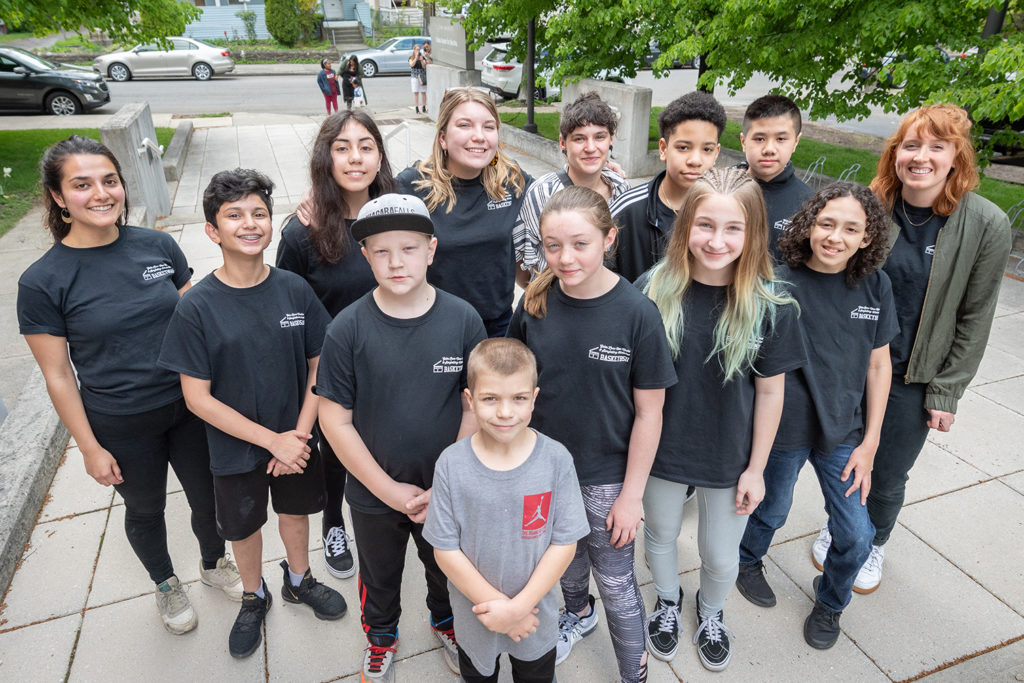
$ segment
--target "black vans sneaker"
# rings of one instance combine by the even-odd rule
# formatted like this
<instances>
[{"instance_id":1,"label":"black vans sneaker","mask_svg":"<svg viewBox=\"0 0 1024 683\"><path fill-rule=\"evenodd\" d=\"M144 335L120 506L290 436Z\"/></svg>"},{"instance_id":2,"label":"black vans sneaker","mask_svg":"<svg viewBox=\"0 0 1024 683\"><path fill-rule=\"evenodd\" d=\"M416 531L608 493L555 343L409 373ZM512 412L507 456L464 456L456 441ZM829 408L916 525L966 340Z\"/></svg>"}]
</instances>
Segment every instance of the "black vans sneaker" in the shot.
<instances>
[{"instance_id":1,"label":"black vans sneaker","mask_svg":"<svg viewBox=\"0 0 1024 683\"><path fill-rule=\"evenodd\" d=\"M763 561L760 560L751 565L739 564L739 571L736 581L736 586L740 594L750 602L761 607L774 607L778 601L766 578Z\"/></svg>"},{"instance_id":2,"label":"black vans sneaker","mask_svg":"<svg viewBox=\"0 0 1024 683\"><path fill-rule=\"evenodd\" d=\"M682 628L681 623L680 605L683 595L681 588L676 602L666 601L659 597L647 621L647 639L649 650L653 656L663 661L670 662L675 656L677 652Z\"/></svg>"},{"instance_id":3,"label":"black vans sneaker","mask_svg":"<svg viewBox=\"0 0 1024 683\"><path fill-rule=\"evenodd\" d=\"M356 571L353 555L351 549L351 540L348 536L343 526L330 527L323 539L325 563L329 572L337 578L348 578L354 575Z\"/></svg>"},{"instance_id":4,"label":"black vans sneaker","mask_svg":"<svg viewBox=\"0 0 1024 683\"><path fill-rule=\"evenodd\" d=\"M260 644L262 639L262 628L266 614L272 603L272 597L264 580L260 578L265 597L261 598L255 593L244 592L242 596L242 605L230 632L229 639L229 651L232 657L239 658L244 658L253 654Z\"/></svg>"},{"instance_id":5,"label":"black vans sneaker","mask_svg":"<svg viewBox=\"0 0 1024 683\"><path fill-rule=\"evenodd\" d=\"M840 633L839 620L842 612L834 612L828 609L815 599L815 604L804 624L804 637L806 642L814 648L822 650L831 648L837 641ZM821 577L820 575L813 580L813 586L816 596Z\"/></svg>"},{"instance_id":6,"label":"black vans sneaker","mask_svg":"<svg viewBox=\"0 0 1024 683\"><path fill-rule=\"evenodd\" d=\"M735 639L735 634L724 625L724 612L720 610L715 614L708 616L703 616L700 611L699 592L696 599L697 609L698 627L693 639L698 648L698 653L703 666L710 671L722 671L727 667L731 657L731 648L730 637Z\"/></svg>"},{"instance_id":7,"label":"black vans sneaker","mask_svg":"<svg viewBox=\"0 0 1024 683\"><path fill-rule=\"evenodd\" d=\"M334 620L342 618L347 610L347 605L341 594L331 588L320 583L311 575L311 571L307 569L299 586L292 586L290 578L287 560L282 560L280 565L284 571L284 583L282 587L282 596L285 601L291 603L302 603L311 607L316 617L323 620Z\"/></svg>"}]
</instances>

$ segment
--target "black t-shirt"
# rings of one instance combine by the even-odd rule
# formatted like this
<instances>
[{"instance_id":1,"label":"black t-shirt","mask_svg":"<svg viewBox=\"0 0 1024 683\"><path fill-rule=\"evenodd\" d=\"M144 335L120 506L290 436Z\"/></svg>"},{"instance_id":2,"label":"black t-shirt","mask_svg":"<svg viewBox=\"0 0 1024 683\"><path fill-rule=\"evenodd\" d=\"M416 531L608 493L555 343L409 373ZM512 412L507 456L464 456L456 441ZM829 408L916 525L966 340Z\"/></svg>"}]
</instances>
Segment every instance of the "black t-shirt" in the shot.
<instances>
[{"instance_id":1,"label":"black t-shirt","mask_svg":"<svg viewBox=\"0 0 1024 683\"><path fill-rule=\"evenodd\" d=\"M372 456L392 479L427 489L432 485L434 466L442 451L456 440L462 417L461 392L466 387L465 364L471 350L486 337L481 317L464 301L437 289L435 302L424 315L409 319L394 318L382 312L370 292L340 313L328 327L317 378L316 394L353 411L353 424ZM382 513L390 509L355 478L350 476L345 495L352 508L365 513Z\"/></svg>"},{"instance_id":2,"label":"black t-shirt","mask_svg":"<svg viewBox=\"0 0 1024 683\"><path fill-rule=\"evenodd\" d=\"M183 296L168 327L159 359L160 366L175 372L211 382L211 395L252 421L277 433L295 429L304 397L307 378L307 360L319 355L330 318L308 284L295 274L272 267L266 279L254 287L234 288L222 283L212 272ZM268 451L207 425L211 470L217 476L245 473L266 465L271 456Z\"/></svg>"},{"instance_id":3,"label":"black t-shirt","mask_svg":"<svg viewBox=\"0 0 1024 683\"><path fill-rule=\"evenodd\" d=\"M358 244L352 237L350 232L351 220L345 220L344 240L347 244L346 254L336 263L329 263L323 260L309 238L308 228L293 216L284 227L281 234L281 242L278 248L276 264L278 268L296 273L308 282L332 318L344 308L375 288L377 284L371 269Z\"/></svg>"},{"instance_id":4,"label":"black t-shirt","mask_svg":"<svg viewBox=\"0 0 1024 683\"><path fill-rule=\"evenodd\" d=\"M633 389L665 389L677 381L660 315L655 305L621 277L611 291L593 299L575 299L564 294L556 281L547 294L547 316L538 319L525 312L521 301L513 317L507 335L524 341L537 357L540 388L531 424L538 431L564 444L572 453L580 483L584 485L621 483L625 476L629 441L634 419Z\"/></svg>"},{"instance_id":5,"label":"black t-shirt","mask_svg":"<svg viewBox=\"0 0 1024 683\"><path fill-rule=\"evenodd\" d=\"M867 368L872 351L889 343L898 331L894 301L888 276L879 270L860 281L854 289L845 284L845 273L825 274L803 266L793 269L781 264L776 270L778 278L790 283L792 294L800 304L800 325L808 355L808 365L786 374L785 405L774 447L790 450L812 446L825 454L830 453L840 444L859 445L863 435L862 401L864 397Z\"/></svg>"},{"instance_id":6,"label":"black t-shirt","mask_svg":"<svg viewBox=\"0 0 1024 683\"><path fill-rule=\"evenodd\" d=\"M778 239L788 227L793 217L807 200L814 196L814 190L801 180L796 174L792 163L788 162L782 172L770 181L765 182L755 178L762 192L766 207L769 230L770 250L775 261L782 261L777 245Z\"/></svg>"},{"instance_id":7,"label":"black t-shirt","mask_svg":"<svg viewBox=\"0 0 1024 683\"><path fill-rule=\"evenodd\" d=\"M679 383L667 392L661 441L650 475L669 481L711 488L728 488L734 486L749 463L752 442L755 376L771 377L800 367L807 361L798 326L796 305L777 306L774 324L765 319L753 371L749 368L723 385L724 374L718 358L707 359L712 348L715 326L726 304L727 286L710 286L693 281L684 296L684 331L675 365Z\"/></svg>"},{"instance_id":8,"label":"black t-shirt","mask_svg":"<svg viewBox=\"0 0 1024 683\"><path fill-rule=\"evenodd\" d=\"M435 286L470 303L485 321L497 320L512 308L516 266L513 245L513 229L526 192L515 196L509 191L502 200L494 200L487 193L480 179L468 180L452 178L456 201L449 214L446 204L439 205L431 214L438 243L433 262L428 271L428 281ZM414 166L401 172L396 179L401 193L413 194L426 201L428 190L417 190L412 183L422 177ZM533 179L524 173L526 188Z\"/></svg>"},{"instance_id":9,"label":"black t-shirt","mask_svg":"<svg viewBox=\"0 0 1024 683\"><path fill-rule=\"evenodd\" d=\"M930 207L917 207L907 204L905 214L903 201L897 201L892 216L900 228L900 232L883 267L890 279L895 299L900 332L892 342L890 349L893 373L897 375L905 375L913 347L924 303L935 247L939 232L948 218L934 214Z\"/></svg>"},{"instance_id":10,"label":"black t-shirt","mask_svg":"<svg viewBox=\"0 0 1024 683\"><path fill-rule=\"evenodd\" d=\"M658 192L667 172L663 171L645 185L632 188L612 201L610 208L611 214L618 228L616 243L609 267L632 283L663 257L672 233L676 212L661 201Z\"/></svg>"},{"instance_id":11,"label":"black t-shirt","mask_svg":"<svg viewBox=\"0 0 1024 683\"><path fill-rule=\"evenodd\" d=\"M57 243L23 273L18 284L17 311L21 335L44 334L67 338L70 356L78 376L83 404L90 409L105 414L135 414L166 405L182 397L177 375L155 365L164 333L179 298L177 291L189 281L192 272L180 247L168 233L123 225L115 242L98 247L74 248Z\"/></svg>"}]
</instances>

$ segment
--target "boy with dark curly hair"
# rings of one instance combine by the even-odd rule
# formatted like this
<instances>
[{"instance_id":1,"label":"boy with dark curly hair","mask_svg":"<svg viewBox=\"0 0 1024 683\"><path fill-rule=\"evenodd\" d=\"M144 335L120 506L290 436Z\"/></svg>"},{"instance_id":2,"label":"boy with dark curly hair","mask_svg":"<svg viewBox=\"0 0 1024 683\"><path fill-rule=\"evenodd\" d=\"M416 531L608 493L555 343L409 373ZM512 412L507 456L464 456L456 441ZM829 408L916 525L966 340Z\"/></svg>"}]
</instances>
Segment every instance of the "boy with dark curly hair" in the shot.
<instances>
[{"instance_id":1,"label":"boy with dark curly hair","mask_svg":"<svg viewBox=\"0 0 1024 683\"><path fill-rule=\"evenodd\" d=\"M784 263L776 268L777 279L791 283L793 296L799 301L802 333L808 356L808 365L786 374L784 410L764 474L766 497L750 516L740 547L740 569L736 584L740 593L756 606L773 607L777 600L765 576L763 560L775 532L785 524L799 471L808 460L814 468L825 499L831 546L816 564L824 573L814 579L815 604L804 625L804 638L813 648L828 649L839 636L839 617L851 599L857 574L870 552L874 531L866 507L875 452L878 444L891 378L889 343L899 331L890 279L880 267L885 257L889 228L889 218L873 194L865 186L840 181L823 188L798 212L777 243Z\"/></svg>"}]
</instances>

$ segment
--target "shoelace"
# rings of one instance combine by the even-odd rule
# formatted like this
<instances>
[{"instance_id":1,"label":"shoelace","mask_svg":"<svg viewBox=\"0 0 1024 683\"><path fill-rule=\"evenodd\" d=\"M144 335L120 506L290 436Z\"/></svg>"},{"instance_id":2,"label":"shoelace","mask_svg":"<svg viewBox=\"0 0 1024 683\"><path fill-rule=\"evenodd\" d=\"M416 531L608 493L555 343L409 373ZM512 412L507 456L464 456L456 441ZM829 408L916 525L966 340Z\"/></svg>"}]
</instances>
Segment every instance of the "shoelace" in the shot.
<instances>
[{"instance_id":1,"label":"shoelace","mask_svg":"<svg viewBox=\"0 0 1024 683\"><path fill-rule=\"evenodd\" d=\"M875 572L879 569L882 563L884 555L879 546L875 546L873 545L868 558L865 564L870 571Z\"/></svg>"},{"instance_id":2,"label":"shoelace","mask_svg":"<svg viewBox=\"0 0 1024 683\"><path fill-rule=\"evenodd\" d=\"M708 640L713 643L721 642L722 633L727 634L730 638L735 639L735 635L721 620L719 613L710 617L700 617L700 625L694 635L693 643L697 645L701 631L707 633Z\"/></svg>"},{"instance_id":3,"label":"shoelace","mask_svg":"<svg viewBox=\"0 0 1024 683\"><path fill-rule=\"evenodd\" d=\"M379 672L383 667L384 662L389 653L396 653L396 648L393 646L380 646L371 644L366 648L369 652L369 669L373 672Z\"/></svg>"},{"instance_id":4,"label":"shoelace","mask_svg":"<svg viewBox=\"0 0 1024 683\"><path fill-rule=\"evenodd\" d=\"M446 646L453 647L457 647L457 641L453 627L443 629L432 626L433 630L440 635L446 640Z\"/></svg>"},{"instance_id":5,"label":"shoelace","mask_svg":"<svg viewBox=\"0 0 1024 683\"><path fill-rule=\"evenodd\" d=\"M208 571L213 573L221 579L226 581L237 577L239 573L236 565L231 558L230 553L225 553L222 561L213 569Z\"/></svg>"},{"instance_id":6,"label":"shoelace","mask_svg":"<svg viewBox=\"0 0 1024 683\"><path fill-rule=\"evenodd\" d=\"M348 543L347 535L342 527L332 527L324 543L329 547L331 556L337 556L342 554L346 551Z\"/></svg>"},{"instance_id":7,"label":"shoelace","mask_svg":"<svg viewBox=\"0 0 1024 683\"><path fill-rule=\"evenodd\" d=\"M166 593L162 593L165 599L168 610L170 614L176 614L183 610L188 606L189 602L186 594L187 590L187 586L179 584L177 587L172 586L170 591Z\"/></svg>"},{"instance_id":8,"label":"shoelace","mask_svg":"<svg viewBox=\"0 0 1024 683\"><path fill-rule=\"evenodd\" d=\"M674 630L672 626L679 621L681 616L677 605L670 605L663 603L659 603L662 605L659 609L655 611L652 617L659 620L658 632L670 632Z\"/></svg>"},{"instance_id":9,"label":"shoelace","mask_svg":"<svg viewBox=\"0 0 1024 683\"><path fill-rule=\"evenodd\" d=\"M582 623L579 617L570 612L565 612L559 615L558 630L558 636L561 641L568 642L573 632L580 632L582 629Z\"/></svg>"}]
</instances>

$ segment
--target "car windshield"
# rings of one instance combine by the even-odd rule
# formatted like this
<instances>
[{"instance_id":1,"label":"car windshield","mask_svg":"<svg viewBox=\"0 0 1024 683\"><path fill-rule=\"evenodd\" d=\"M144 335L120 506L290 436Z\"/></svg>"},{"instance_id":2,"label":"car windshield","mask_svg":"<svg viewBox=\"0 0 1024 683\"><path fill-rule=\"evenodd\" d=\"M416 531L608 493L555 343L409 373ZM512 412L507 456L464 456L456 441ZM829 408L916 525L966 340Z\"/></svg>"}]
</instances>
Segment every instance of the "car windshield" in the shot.
<instances>
[{"instance_id":1,"label":"car windshield","mask_svg":"<svg viewBox=\"0 0 1024 683\"><path fill-rule=\"evenodd\" d=\"M399 38L392 38L382 44L378 46L377 50L385 50L391 47L396 44L399 40Z\"/></svg>"},{"instance_id":2,"label":"car windshield","mask_svg":"<svg viewBox=\"0 0 1024 683\"><path fill-rule=\"evenodd\" d=\"M507 53L505 50L494 48L487 56L485 59L491 62L502 62L506 60Z\"/></svg>"},{"instance_id":3,"label":"car windshield","mask_svg":"<svg viewBox=\"0 0 1024 683\"><path fill-rule=\"evenodd\" d=\"M40 71L55 70L62 69L61 65L55 63L27 52L18 50L16 52L16 58L25 65L31 68Z\"/></svg>"}]
</instances>

